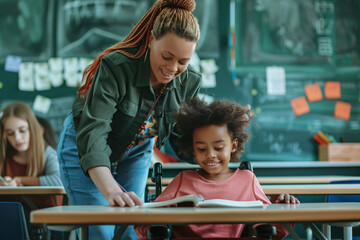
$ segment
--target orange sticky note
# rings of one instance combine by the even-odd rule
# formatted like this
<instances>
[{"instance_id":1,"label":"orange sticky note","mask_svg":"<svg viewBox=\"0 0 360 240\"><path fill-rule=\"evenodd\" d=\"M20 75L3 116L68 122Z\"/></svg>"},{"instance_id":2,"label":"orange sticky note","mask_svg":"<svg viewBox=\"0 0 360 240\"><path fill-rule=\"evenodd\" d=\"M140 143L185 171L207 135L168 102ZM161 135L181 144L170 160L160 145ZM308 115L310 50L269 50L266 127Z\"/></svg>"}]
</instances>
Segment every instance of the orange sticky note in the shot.
<instances>
[{"instance_id":1,"label":"orange sticky note","mask_svg":"<svg viewBox=\"0 0 360 240\"><path fill-rule=\"evenodd\" d=\"M314 83L316 84L313 84L305 86L305 91L307 98L309 102L319 101L323 99L323 96L320 87L318 83Z\"/></svg>"},{"instance_id":2,"label":"orange sticky note","mask_svg":"<svg viewBox=\"0 0 360 240\"><path fill-rule=\"evenodd\" d=\"M350 118L351 108L351 104L349 103L344 102L340 101L336 101L334 113L334 117L337 118L339 118L345 120L349 120Z\"/></svg>"},{"instance_id":3,"label":"orange sticky note","mask_svg":"<svg viewBox=\"0 0 360 240\"><path fill-rule=\"evenodd\" d=\"M336 81L327 81L324 86L325 98L330 99L337 99L341 98L341 93L340 82Z\"/></svg>"},{"instance_id":4,"label":"orange sticky note","mask_svg":"<svg viewBox=\"0 0 360 240\"><path fill-rule=\"evenodd\" d=\"M295 114L296 116L301 115L309 112L310 110L310 109L305 97L302 96L302 97L295 98L290 101L292 107Z\"/></svg>"}]
</instances>

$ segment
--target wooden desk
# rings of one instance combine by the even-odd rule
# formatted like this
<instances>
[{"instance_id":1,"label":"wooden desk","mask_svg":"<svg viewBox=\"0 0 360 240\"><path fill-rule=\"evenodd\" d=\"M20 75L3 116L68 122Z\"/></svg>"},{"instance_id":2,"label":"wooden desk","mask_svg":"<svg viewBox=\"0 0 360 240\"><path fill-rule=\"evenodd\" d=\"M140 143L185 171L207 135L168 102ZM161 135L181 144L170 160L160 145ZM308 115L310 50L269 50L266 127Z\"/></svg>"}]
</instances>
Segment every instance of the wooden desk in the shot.
<instances>
[{"instance_id":1,"label":"wooden desk","mask_svg":"<svg viewBox=\"0 0 360 240\"><path fill-rule=\"evenodd\" d=\"M360 177L360 162L338 162L316 161L277 161L279 162L271 161L254 161L251 159L247 159L250 161L255 173L258 177L267 176L311 176L332 175L355 176ZM163 164L164 177L173 177L177 175L180 171L187 169L199 169L199 166L195 164L191 164L183 162L177 163L171 163ZM235 169L241 164L237 162L232 162L228 164L230 168ZM148 173L151 174L152 170L151 168Z\"/></svg>"},{"instance_id":2,"label":"wooden desk","mask_svg":"<svg viewBox=\"0 0 360 240\"><path fill-rule=\"evenodd\" d=\"M23 186L19 187L1 186L0 189L0 197L3 196L13 196L17 195L22 197L26 203L30 206L31 209L37 209L37 207L34 203L29 197L29 196L42 195L66 195L66 191L63 187L47 186ZM55 201L56 203L56 198Z\"/></svg>"},{"instance_id":3,"label":"wooden desk","mask_svg":"<svg viewBox=\"0 0 360 240\"><path fill-rule=\"evenodd\" d=\"M262 184L263 191L267 195L276 195L284 193L295 195L318 195L339 194L360 194L360 184L278 184L274 185ZM148 194L155 194L155 186L148 186ZM166 188L164 185L163 190Z\"/></svg>"},{"instance_id":4,"label":"wooden desk","mask_svg":"<svg viewBox=\"0 0 360 240\"><path fill-rule=\"evenodd\" d=\"M263 177L257 177L258 181L259 180L260 184L327 184L333 181L350 180L360 180L360 176L336 176L332 175L334 176L289 176L269 177L271 176Z\"/></svg>"},{"instance_id":5,"label":"wooden desk","mask_svg":"<svg viewBox=\"0 0 360 240\"><path fill-rule=\"evenodd\" d=\"M311 223L315 222L348 221L360 221L360 203L302 203L297 205L283 204L277 204L265 205L261 208L154 208L150 209L138 208L99 206L61 206L38 210L31 212L30 221L37 224L81 225L81 231L87 233L87 225L108 224L185 224L222 223L246 223L269 222L307 222ZM84 238L85 234L81 234L82 238Z\"/></svg>"},{"instance_id":6,"label":"wooden desk","mask_svg":"<svg viewBox=\"0 0 360 240\"><path fill-rule=\"evenodd\" d=\"M57 187L37 186L27 186L17 187L1 186L0 189L0 195L65 195L66 193L64 188L62 187Z\"/></svg>"},{"instance_id":7,"label":"wooden desk","mask_svg":"<svg viewBox=\"0 0 360 240\"><path fill-rule=\"evenodd\" d=\"M262 177L257 177L258 181L259 179L260 184L325 184L329 183L333 181L346 180L360 180L360 176L336 176L332 175L334 176L284 176L274 177L270 176ZM163 186L164 185L168 185L173 179L174 178L167 177L162 179ZM151 186L152 185L156 185L149 179L147 180L147 185Z\"/></svg>"},{"instance_id":8,"label":"wooden desk","mask_svg":"<svg viewBox=\"0 0 360 240\"><path fill-rule=\"evenodd\" d=\"M105 224L145 224L168 223L172 224L207 223L226 223L267 222L308 222L351 221L360 221L360 203L301 203L299 204L272 204L259 208L139 208L99 206L80 206L66 205L37 210L31 212L31 222L36 223L59 224L63 225L70 224L84 224L88 225Z\"/></svg>"},{"instance_id":9,"label":"wooden desk","mask_svg":"<svg viewBox=\"0 0 360 240\"><path fill-rule=\"evenodd\" d=\"M293 184L288 184L284 185L261 185L266 195L275 195L283 193L287 193L295 195L317 195L340 194L360 194L360 184L299 184L301 185Z\"/></svg>"}]
</instances>

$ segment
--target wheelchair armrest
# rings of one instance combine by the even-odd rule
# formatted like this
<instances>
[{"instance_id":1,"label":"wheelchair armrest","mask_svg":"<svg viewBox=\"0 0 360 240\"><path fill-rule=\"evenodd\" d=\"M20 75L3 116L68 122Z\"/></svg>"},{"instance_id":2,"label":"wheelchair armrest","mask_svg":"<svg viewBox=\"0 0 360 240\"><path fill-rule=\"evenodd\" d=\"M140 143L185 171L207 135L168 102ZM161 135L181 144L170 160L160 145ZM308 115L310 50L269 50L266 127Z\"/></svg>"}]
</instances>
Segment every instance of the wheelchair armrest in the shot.
<instances>
[{"instance_id":1,"label":"wheelchair armrest","mask_svg":"<svg viewBox=\"0 0 360 240\"><path fill-rule=\"evenodd\" d=\"M242 161L240 164L239 169L244 170L251 170L249 171L253 172L253 168L250 162L246 161Z\"/></svg>"},{"instance_id":2,"label":"wheelchair armrest","mask_svg":"<svg viewBox=\"0 0 360 240\"><path fill-rule=\"evenodd\" d=\"M255 236L261 238L269 239L271 240L273 236L276 236L277 234L277 232L276 227L270 224L260 224L255 227Z\"/></svg>"},{"instance_id":3,"label":"wheelchair armrest","mask_svg":"<svg viewBox=\"0 0 360 240\"><path fill-rule=\"evenodd\" d=\"M162 190L162 177L163 173L162 168L162 164L159 162L158 162L154 164L153 169L151 176L151 180L155 183L156 191L156 197L157 197L161 194Z\"/></svg>"},{"instance_id":4,"label":"wheelchair armrest","mask_svg":"<svg viewBox=\"0 0 360 240\"><path fill-rule=\"evenodd\" d=\"M270 240L275 236L277 235L276 227L273 225L264 223L264 224L245 224L245 227L242 233L241 238L249 239L254 237L264 239L270 239ZM255 225L256 225L254 229L253 226Z\"/></svg>"},{"instance_id":5,"label":"wheelchair armrest","mask_svg":"<svg viewBox=\"0 0 360 240\"><path fill-rule=\"evenodd\" d=\"M147 238L150 240L169 240L171 237L171 227L168 225L151 225L147 231Z\"/></svg>"}]
</instances>

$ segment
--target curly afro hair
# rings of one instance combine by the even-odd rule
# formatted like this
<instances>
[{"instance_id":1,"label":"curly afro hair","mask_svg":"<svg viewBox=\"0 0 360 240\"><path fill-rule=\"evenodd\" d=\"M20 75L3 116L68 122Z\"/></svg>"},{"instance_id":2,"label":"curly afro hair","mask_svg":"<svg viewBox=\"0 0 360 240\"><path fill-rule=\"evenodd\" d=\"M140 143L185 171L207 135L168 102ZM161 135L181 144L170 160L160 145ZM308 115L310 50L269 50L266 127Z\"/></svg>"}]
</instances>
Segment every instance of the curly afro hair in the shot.
<instances>
[{"instance_id":1,"label":"curly afro hair","mask_svg":"<svg viewBox=\"0 0 360 240\"><path fill-rule=\"evenodd\" d=\"M254 115L249 106L242 106L234 102L227 100L216 100L210 104L196 97L181 104L179 110L174 115L176 122L176 129L180 136L177 142L179 146L181 153L187 156L192 156L193 140L193 133L195 129L209 125L222 125L226 124L230 135L233 139L238 138L238 148L231 156L231 161L238 161L240 154L244 151L246 143L250 135L244 131L250 124L250 119L252 119Z\"/></svg>"}]
</instances>

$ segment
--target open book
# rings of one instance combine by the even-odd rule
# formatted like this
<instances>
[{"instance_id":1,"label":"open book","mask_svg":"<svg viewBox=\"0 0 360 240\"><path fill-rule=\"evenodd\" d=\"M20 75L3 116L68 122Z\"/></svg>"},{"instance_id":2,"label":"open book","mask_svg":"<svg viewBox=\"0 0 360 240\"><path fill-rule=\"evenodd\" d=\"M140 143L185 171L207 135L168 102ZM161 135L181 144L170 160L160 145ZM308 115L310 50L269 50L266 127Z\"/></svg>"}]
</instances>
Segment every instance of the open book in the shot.
<instances>
[{"instance_id":1,"label":"open book","mask_svg":"<svg viewBox=\"0 0 360 240\"><path fill-rule=\"evenodd\" d=\"M216 199L204 200L204 198L200 195L187 195L164 201L158 202L144 203L144 205L139 207L146 208L152 208L168 206L174 205L190 207L230 207L234 208L245 207L262 207L264 203L258 200L256 201L237 201L221 199Z\"/></svg>"}]
</instances>

